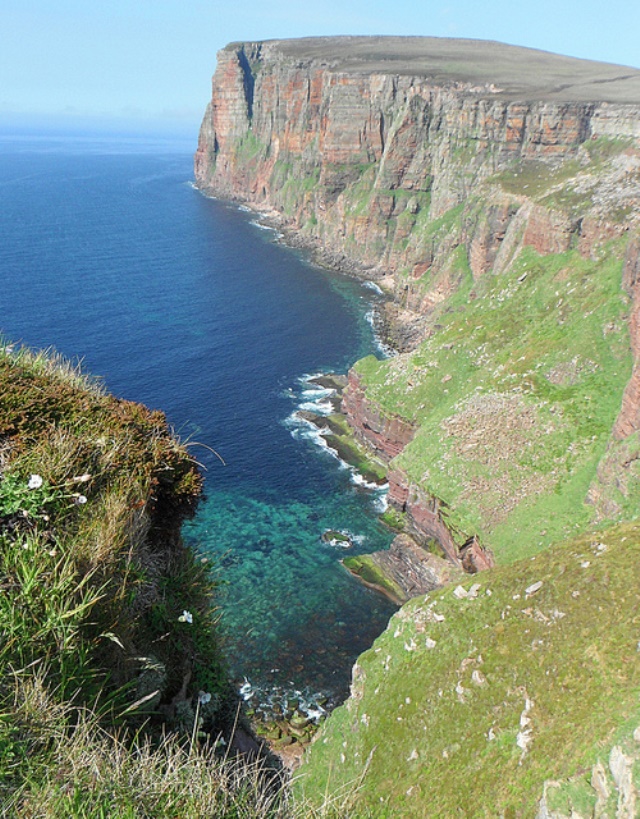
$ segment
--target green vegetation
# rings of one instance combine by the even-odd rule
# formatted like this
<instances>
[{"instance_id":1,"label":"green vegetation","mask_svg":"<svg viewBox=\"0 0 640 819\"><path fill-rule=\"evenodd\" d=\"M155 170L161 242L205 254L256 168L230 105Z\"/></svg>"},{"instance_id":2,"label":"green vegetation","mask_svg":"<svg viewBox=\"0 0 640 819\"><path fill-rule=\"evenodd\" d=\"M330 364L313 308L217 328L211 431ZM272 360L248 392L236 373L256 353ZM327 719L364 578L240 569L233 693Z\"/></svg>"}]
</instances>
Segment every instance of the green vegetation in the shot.
<instances>
[{"instance_id":1,"label":"green vegetation","mask_svg":"<svg viewBox=\"0 0 640 819\"><path fill-rule=\"evenodd\" d=\"M196 508L202 480L187 447L170 435L163 414L107 395L98 383L54 355L32 353L1 344L0 349L0 779L0 814L37 819L91 819L152 817L234 819L260 817L279 819L337 819L347 813L355 791L350 785L313 807L289 794L282 776L263 760L253 761L229 751L231 740L244 719L228 680L216 633L215 580L207 564L182 545L180 523Z\"/></svg>"},{"instance_id":2,"label":"green vegetation","mask_svg":"<svg viewBox=\"0 0 640 819\"><path fill-rule=\"evenodd\" d=\"M404 513L400 512L393 507L388 507L380 516L380 520L392 529L400 532L404 530L406 523L406 516Z\"/></svg>"},{"instance_id":3,"label":"green vegetation","mask_svg":"<svg viewBox=\"0 0 640 819\"><path fill-rule=\"evenodd\" d=\"M618 156L633 145L633 140L629 138L615 138L602 136L595 139L588 140L584 144L584 148L588 153L592 162L599 164L604 163L612 158Z\"/></svg>"},{"instance_id":4,"label":"green vegetation","mask_svg":"<svg viewBox=\"0 0 640 819\"><path fill-rule=\"evenodd\" d=\"M99 385L54 356L13 350L3 345L0 351L0 755L0 799L14 801L19 816L135 815L102 792L95 806L73 814L74 789L83 792L93 753L106 762L112 749L147 747L164 726L195 738L198 731L228 731L235 718L235 698L230 689L215 632L214 581L207 566L181 544L180 524L196 507L202 480L188 450L170 435L163 414L107 395ZM49 813L35 812L45 792L52 801ZM83 762L81 751L86 738L88 758ZM102 732L120 730L119 740Z\"/></svg>"},{"instance_id":5,"label":"green vegetation","mask_svg":"<svg viewBox=\"0 0 640 819\"><path fill-rule=\"evenodd\" d=\"M342 560L343 565L351 572L362 580L366 584L382 591L388 595L394 601L399 602L405 600L406 596L402 589L388 576L388 574L380 569L370 555L351 556Z\"/></svg>"},{"instance_id":6,"label":"green vegetation","mask_svg":"<svg viewBox=\"0 0 640 819\"><path fill-rule=\"evenodd\" d=\"M370 357L356 364L370 399L388 413L399 414L419 425L418 433L393 464L405 470L411 479L449 505L451 523L463 536L477 533L503 563L534 553L557 540L586 529L592 518L592 509L583 503L606 447L632 367L625 320L626 300L620 289L621 251L613 242L598 261L584 259L575 252L542 257L525 247L510 271L499 276L486 275L474 285L475 299L466 301L462 291L435 310L432 322L439 330L413 353L380 362Z\"/></svg>"},{"instance_id":7,"label":"green vegetation","mask_svg":"<svg viewBox=\"0 0 640 819\"><path fill-rule=\"evenodd\" d=\"M268 154L268 146L259 140L250 129L235 143L233 151L234 159L237 163L252 165L265 158Z\"/></svg>"},{"instance_id":8,"label":"green vegetation","mask_svg":"<svg viewBox=\"0 0 640 819\"><path fill-rule=\"evenodd\" d=\"M386 464L373 456L370 451L356 440L345 416L340 414L336 414L322 420L329 428L330 432L323 435L328 445L337 452L340 458L347 463L355 467L365 480L374 483L385 483L387 471Z\"/></svg>"},{"instance_id":9,"label":"green vegetation","mask_svg":"<svg viewBox=\"0 0 640 819\"><path fill-rule=\"evenodd\" d=\"M574 177L582 169L578 160L566 161L559 165L551 165L542 161L530 160L524 162L520 161L514 164L513 169L504 171L494 176L493 181L497 182L506 192L514 194L525 195L534 200L541 195L546 194L549 188Z\"/></svg>"},{"instance_id":10,"label":"green vegetation","mask_svg":"<svg viewBox=\"0 0 640 819\"><path fill-rule=\"evenodd\" d=\"M638 647L637 587L640 580L640 527L631 524L570 540L533 558L479 575L463 584L467 597L451 588L409 601L392 619L387 630L359 660L354 670L351 698L330 716L296 782L298 791L312 797L363 777L353 814L381 817L448 816L534 816L546 780L560 780L556 796L566 804L590 806L582 815L591 815L597 794L590 785L592 765L603 762L614 804L618 797L608 766L611 749L618 744L640 765L638 746L631 737L640 722L640 653Z\"/></svg>"}]
</instances>

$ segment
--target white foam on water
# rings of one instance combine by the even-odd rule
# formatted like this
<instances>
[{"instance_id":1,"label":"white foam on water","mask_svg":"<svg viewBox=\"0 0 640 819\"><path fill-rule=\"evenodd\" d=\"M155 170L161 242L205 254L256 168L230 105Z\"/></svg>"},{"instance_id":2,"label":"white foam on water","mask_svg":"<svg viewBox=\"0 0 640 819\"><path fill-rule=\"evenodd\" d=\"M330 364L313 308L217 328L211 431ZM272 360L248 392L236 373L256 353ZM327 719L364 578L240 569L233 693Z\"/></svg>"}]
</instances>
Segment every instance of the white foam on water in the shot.
<instances>
[{"instance_id":1,"label":"white foam on water","mask_svg":"<svg viewBox=\"0 0 640 819\"><path fill-rule=\"evenodd\" d=\"M308 689L302 690L295 688L253 686L245 676L245 682L238 691L245 701L256 697L252 705L276 716L273 711L274 707L278 706L280 713L286 711L289 700L294 699L298 701L297 710L314 722L326 716L328 709L319 704L319 700L326 701L327 697L323 692L314 692Z\"/></svg>"},{"instance_id":2,"label":"white foam on water","mask_svg":"<svg viewBox=\"0 0 640 819\"><path fill-rule=\"evenodd\" d=\"M381 355L385 358L391 358L397 356L397 351L383 341L378 331L376 324L376 313L375 308L373 308L365 313L365 319L369 324L373 331L374 340L377 348Z\"/></svg>"},{"instance_id":3,"label":"white foam on water","mask_svg":"<svg viewBox=\"0 0 640 819\"><path fill-rule=\"evenodd\" d=\"M384 513L388 508L388 483L384 491L384 492L380 494L374 499L373 504L375 511L379 514Z\"/></svg>"},{"instance_id":4,"label":"white foam on water","mask_svg":"<svg viewBox=\"0 0 640 819\"><path fill-rule=\"evenodd\" d=\"M380 296L384 296L384 291L373 281L368 280L363 282L363 287L364 287L373 291Z\"/></svg>"},{"instance_id":5,"label":"white foam on water","mask_svg":"<svg viewBox=\"0 0 640 819\"><path fill-rule=\"evenodd\" d=\"M264 224L257 220L251 220L250 224L262 230L267 231L271 231L277 234L277 231L273 227Z\"/></svg>"},{"instance_id":6,"label":"white foam on water","mask_svg":"<svg viewBox=\"0 0 640 819\"><path fill-rule=\"evenodd\" d=\"M380 488L380 484L376 482L371 482L366 480L356 469L352 467L352 475L351 479L353 483L366 489L375 490Z\"/></svg>"},{"instance_id":7,"label":"white foam on water","mask_svg":"<svg viewBox=\"0 0 640 819\"><path fill-rule=\"evenodd\" d=\"M301 400L296 410L288 416L284 423L296 440L305 440L309 441L331 455L338 463L341 469L346 470L350 473L350 481L356 486L370 492L380 492L381 488L380 483L369 481L352 465L341 458L339 453L324 437L331 432L326 426L319 426L311 421L299 415L301 411L309 412L317 416L330 416L335 410L333 402L327 399L335 394L335 389L323 387L314 383L312 379L322 377L323 373L302 375L298 380L303 389L297 396L293 390L287 390L288 397L310 400ZM381 505L376 498L377 506Z\"/></svg>"},{"instance_id":8,"label":"white foam on water","mask_svg":"<svg viewBox=\"0 0 640 819\"><path fill-rule=\"evenodd\" d=\"M333 412L333 404L329 401L321 401L308 401L304 402L299 405L299 410L307 411L315 414L324 416L329 415Z\"/></svg>"},{"instance_id":9,"label":"white foam on water","mask_svg":"<svg viewBox=\"0 0 640 819\"><path fill-rule=\"evenodd\" d=\"M300 395L304 398L311 398L315 397L320 398L328 396L334 394L336 391L328 388L324 388L317 386L319 387L309 387L308 389L304 389Z\"/></svg>"}]
</instances>

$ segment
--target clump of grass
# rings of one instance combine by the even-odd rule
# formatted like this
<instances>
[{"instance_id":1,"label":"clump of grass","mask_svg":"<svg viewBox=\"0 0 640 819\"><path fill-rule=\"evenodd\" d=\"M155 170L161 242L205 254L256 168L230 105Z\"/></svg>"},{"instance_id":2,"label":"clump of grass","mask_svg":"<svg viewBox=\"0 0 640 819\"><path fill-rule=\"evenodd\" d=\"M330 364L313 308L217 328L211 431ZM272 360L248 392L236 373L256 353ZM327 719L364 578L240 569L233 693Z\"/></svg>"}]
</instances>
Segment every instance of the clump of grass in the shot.
<instances>
[{"instance_id":1,"label":"clump of grass","mask_svg":"<svg viewBox=\"0 0 640 819\"><path fill-rule=\"evenodd\" d=\"M235 703L216 633L215 576L181 540L180 523L196 509L202 481L196 465L186 448L171 434L163 414L107 395L99 384L51 354L36 354L4 344L0 348L0 721L4 733L0 751L8 765L0 769L0 790L9 793L41 755L44 767L49 740L34 744L8 680L18 674L24 691L37 682L47 694L50 709L90 707L104 725L145 726L144 736L154 737L161 729L229 731L233 723ZM64 731L71 737L73 719Z\"/></svg>"},{"instance_id":2,"label":"clump of grass","mask_svg":"<svg viewBox=\"0 0 640 819\"><path fill-rule=\"evenodd\" d=\"M3 774L20 772L19 783L3 803L9 815L43 819L158 816L169 817L283 817L282 780L261 761L249 762L226 753L224 744L196 742L172 733L153 738L139 732L105 730L104 722L91 710L63 703L49 692L44 673L33 674L16 674L13 681L14 711L16 722L12 737L13 757L5 756ZM0 723L0 738L7 740L6 723Z\"/></svg>"}]
</instances>

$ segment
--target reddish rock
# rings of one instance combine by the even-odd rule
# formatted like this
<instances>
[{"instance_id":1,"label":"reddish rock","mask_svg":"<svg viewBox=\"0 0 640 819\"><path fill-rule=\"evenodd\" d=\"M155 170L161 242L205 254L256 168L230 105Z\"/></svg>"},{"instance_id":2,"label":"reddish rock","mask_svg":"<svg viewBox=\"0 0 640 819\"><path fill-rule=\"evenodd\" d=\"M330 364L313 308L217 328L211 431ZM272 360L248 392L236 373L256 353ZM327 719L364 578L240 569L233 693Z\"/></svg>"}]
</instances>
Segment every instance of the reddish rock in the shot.
<instances>
[{"instance_id":1,"label":"reddish rock","mask_svg":"<svg viewBox=\"0 0 640 819\"><path fill-rule=\"evenodd\" d=\"M546 255L552 253L562 253L569 249L576 227L565 213L554 212L540 206L534 206L531 210L523 239L523 244L531 246L541 255Z\"/></svg>"},{"instance_id":2,"label":"reddish rock","mask_svg":"<svg viewBox=\"0 0 640 819\"><path fill-rule=\"evenodd\" d=\"M492 552L481 545L477 537L475 536L460 548L460 556L464 570L469 573L476 573L491 568L495 567L495 561Z\"/></svg>"},{"instance_id":3,"label":"reddish rock","mask_svg":"<svg viewBox=\"0 0 640 819\"><path fill-rule=\"evenodd\" d=\"M546 102L514 99L489 86L480 88L467 81L411 73L410 64L399 73L348 68L348 61L315 57L313 43L292 58L284 41L233 45L219 52L211 103L204 117L195 163L196 184L218 195L247 200L278 212L286 224L304 231L306 242L323 244L327 260L347 261L383 272L412 271L415 279L429 268L429 276L441 276L438 285L427 292L420 286L397 294L409 310L425 312L460 284L449 268L451 251L463 244L475 277L492 267L515 212L513 202L498 205L472 229L449 228L433 234L427 243L411 231L419 209L428 207L431 221L468 200L490 176L522 159L553 163L575 156L587 138L612 132L635 134L640 128L640 107L589 102ZM537 206L527 223L524 241L543 253L565 251L575 235L580 235L580 251L587 254L611 232L609 226L592 224L580 234L578 221ZM406 211L407 198L397 192L417 194L412 210Z\"/></svg>"},{"instance_id":4,"label":"reddish rock","mask_svg":"<svg viewBox=\"0 0 640 819\"><path fill-rule=\"evenodd\" d=\"M380 456L389 461L398 455L412 438L415 432L414 425L399 416L385 414L378 405L367 397L359 376L355 371L351 370L348 376L348 384L343 396L342 407L356 436L368 445Z\"/></svg>"},{"instance_id":5,"label":"reddish rock","mask_svg":"<svg viewBox=\"0 0 640 819\"><path fill-rule=\"evenodd\" d=\"M389 549L373 553L368 556L381 572L390 579L398 590L397 595L392 595L386 587L380 589L396 603L404 603L409 599L432 591L454 582L460 582L464 576L463 572L451 562L428 551L411 537L405 534L400 534L394 540Z\"/></svg>"},{"instance_id":6,"label":"reddish rock","mask_svg":"<svg viewBox=\"0 0 640 819\"><path fill-rule=\"evenodd\" d=\"M406 474L403 471L395 469L390 469L388 473L388 481L389 485L388 498L389 503L397 509L402 512L406 511L407 503L409 495L409 485Z\"/></svg>"},{"instance_id":7,"label":"reddish rock","mask_svg":"<svg viewBox=\"0 0 640 819\"><path fill-rule=\"evenodd\" d=\"M635 238L628 244L623 271L623 287L632 300L629 324L631 347L635 360L632 374L623 395L621 410L613 428L613 437L618 440L622 440L640 429L640 254L640 238Z\"/></svg>"}]
</instances>

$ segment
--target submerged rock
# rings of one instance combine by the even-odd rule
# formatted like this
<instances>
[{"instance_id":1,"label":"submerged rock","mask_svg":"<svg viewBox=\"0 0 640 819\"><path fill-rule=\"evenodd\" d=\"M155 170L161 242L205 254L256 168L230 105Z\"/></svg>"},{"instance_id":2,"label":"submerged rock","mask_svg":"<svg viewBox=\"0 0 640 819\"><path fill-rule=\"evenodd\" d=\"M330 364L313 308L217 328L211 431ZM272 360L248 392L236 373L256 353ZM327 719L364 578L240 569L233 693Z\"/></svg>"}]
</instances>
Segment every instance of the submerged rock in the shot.
<instances>
[{"instance_id":1,"label":"submerged rock","mask_svg":"<svg viewBox=\"0 0 640 819\"><path fill-rule=\"evenodd\" d=\"M342 531L328 529L324 531L321 537L322 541L334 547L345 549L348 549L352 548L354 544L352 538L346 533Z\"/></svg>"}]
</instances>

